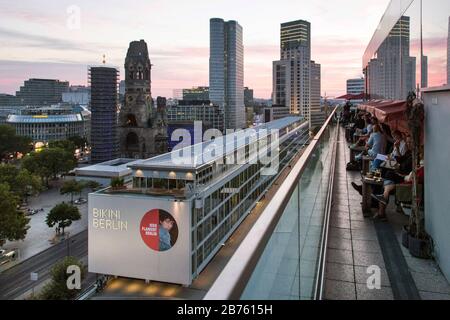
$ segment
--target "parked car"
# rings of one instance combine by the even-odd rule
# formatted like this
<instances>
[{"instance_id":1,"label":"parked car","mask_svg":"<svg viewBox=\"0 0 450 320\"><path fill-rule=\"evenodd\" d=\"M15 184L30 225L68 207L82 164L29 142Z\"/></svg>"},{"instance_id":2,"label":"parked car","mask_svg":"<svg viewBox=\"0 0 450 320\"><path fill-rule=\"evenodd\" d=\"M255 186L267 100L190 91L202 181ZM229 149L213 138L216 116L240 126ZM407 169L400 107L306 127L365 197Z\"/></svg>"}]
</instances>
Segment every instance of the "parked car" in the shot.
<instances>
[{"instance_id":1,"label":"parked car","mask_svg":"<svg viewBox=\"0 0 450 320\"><path fill-rule=\"evenodd\" d=\"M27 214L28 216L32 216L37 214L39 211L40 210L32 209L28 209Z\"/></svg>"},{"instance_id":2,"label":"parked car","mask_svg":"<svg viewBox=\"0 0 450 320\"><path fill-rule=\"evenodd\" d=\"M77 205L81 205L87 203L87 200L85 199L78 199L74 201L74 204Z\"/></svg>"},{"instance_id":3,"label":"parked car","mask_svg":"<svg viewBox=\"0 0 450 320\"><path fill-rule=\"evenodd\" d=\"M2 249L0 249L0 265L2 265L12 261L16 259L17 255L17 252L14 250L9 251Z\"/></svg>"}]
</instances>

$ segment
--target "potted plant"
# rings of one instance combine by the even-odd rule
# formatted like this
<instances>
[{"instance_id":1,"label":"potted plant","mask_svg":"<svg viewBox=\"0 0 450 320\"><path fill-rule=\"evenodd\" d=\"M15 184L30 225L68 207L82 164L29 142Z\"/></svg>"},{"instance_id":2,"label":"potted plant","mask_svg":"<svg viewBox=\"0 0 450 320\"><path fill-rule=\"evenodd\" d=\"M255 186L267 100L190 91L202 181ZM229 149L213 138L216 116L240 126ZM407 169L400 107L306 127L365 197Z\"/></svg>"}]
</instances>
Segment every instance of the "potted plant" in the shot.
<instances>
[{"instance_id":1,"label":"potted plant","mask_svg":"<svg viewBox=\"0 0 450 320\"><path fill-rule=\"evenodd\" d=\"M113 178L111 181L111 187L113 191L116 191L125 189L124 179L120 178Z\"/></svg>"},{"instance_id":2,"label":"potted plant","mask_svg":"<svg viewBox=\"0 0 450 320\"><path fill-rule=\"evenodd\" d=\"M415 93L411 92L408 96L405 114L413 143L412 158L412 165L413 169L412 174L412 204L411 213L408 226L403 229L402 240L403 245L408 248L411 254L412 255L419 258L431 258L431 243L430 236L425 232L424 214L419 207L420 197L418 193L418 187L417 172L419 160L419 150L421 141L422 125L424 118L424 107L423 102L419 99L417 99Z\"/></svg>"}]
</instances>

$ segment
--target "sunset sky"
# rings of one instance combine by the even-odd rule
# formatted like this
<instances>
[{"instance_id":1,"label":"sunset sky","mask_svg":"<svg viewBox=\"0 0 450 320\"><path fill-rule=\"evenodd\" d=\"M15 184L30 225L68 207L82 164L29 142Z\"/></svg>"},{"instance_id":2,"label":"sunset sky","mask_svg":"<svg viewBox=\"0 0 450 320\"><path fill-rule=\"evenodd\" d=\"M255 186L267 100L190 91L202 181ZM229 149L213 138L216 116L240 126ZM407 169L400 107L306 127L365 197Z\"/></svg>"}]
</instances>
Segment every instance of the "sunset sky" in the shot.
<instances>
[{"instance_id":1,"label":"sunset sky","mask_svg":"<svg viewBox=\"0 0 450 320\"><path fill-rule=\"evenodd\" d=\"M245 64L245 85L254 89L256 98L269 98L272 90L272 61L279 59L279 35L280 23L300 19L310 21L312 25L312 58L322 65L322 94L333 96L345 94L345 79L361 76L362 56L390 0L341 0L337 1L323 0L208 0L127 0L90 1L84 0L36 0L18 1L0 0L0 93L15 93L24 80L33 77L67 80L74 84L87 84L87 66L101 63L102 55L106 54L108 64L119 67L122 71L127 48L130 41L144 39L149 45L150 57L154 65L152 79L153 95L171 97L174 89L208 84L209 34L209 18L216 17L238 21L244 28ZM80 28L69 28L71 21L66 10L75 4L80 10Z\"/></svg>"}]
</instances>

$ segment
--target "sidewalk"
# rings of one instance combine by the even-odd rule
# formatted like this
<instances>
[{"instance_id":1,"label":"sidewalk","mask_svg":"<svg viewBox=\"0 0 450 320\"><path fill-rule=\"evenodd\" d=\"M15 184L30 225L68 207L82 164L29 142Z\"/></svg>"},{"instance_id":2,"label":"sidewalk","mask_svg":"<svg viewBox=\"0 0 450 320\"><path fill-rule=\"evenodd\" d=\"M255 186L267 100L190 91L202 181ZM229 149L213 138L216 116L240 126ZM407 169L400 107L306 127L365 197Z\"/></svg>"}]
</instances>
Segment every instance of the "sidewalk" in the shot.
<instances>
[{"instance_id":1,"label":"sidewalk","mask_svg":"<svg viewBox=\"0 0 450 320\"><path fill-rule=\"evenodd\" d=\"M17 249L19 253L18 263L29 258L47 249L53 245L50 241L54 236L55 232L54 228L50 228L46 225L45 220L47 215L54 206L64 201L69 203L71 199L70 195L61 195L59 188L54 187L54 188L43 192L37 197L30 198L29 201L28 208L35 209L44 209L44 211L30 217L29 229L24 241L7 242L3 247L9 250ZM74 222L67 230L70 234L76 234L87 229L88 225L87 212L88 214L88 203L78 206L83 219ZM0 272L15 265L16 263L9 263L8 265L4 265L0 270ZM87 199L88 191L84 191L81 196Z\"/></svg>"}]
</instances>

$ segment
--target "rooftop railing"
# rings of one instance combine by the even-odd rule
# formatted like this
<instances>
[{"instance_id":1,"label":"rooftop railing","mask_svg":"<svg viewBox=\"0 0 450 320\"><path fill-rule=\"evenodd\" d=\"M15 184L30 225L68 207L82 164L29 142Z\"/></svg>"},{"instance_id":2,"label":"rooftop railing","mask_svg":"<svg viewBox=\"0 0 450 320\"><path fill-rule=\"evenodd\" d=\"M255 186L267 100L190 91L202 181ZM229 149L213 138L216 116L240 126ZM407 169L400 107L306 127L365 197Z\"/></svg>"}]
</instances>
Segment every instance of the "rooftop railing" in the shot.
<instances>
[{"instance_id":1,"label":"rooftop railing","mask_svg":"<svg viewBox=\"0 0 450 320\"><path fill-rule=\"evenodd\" d=\"M204 300L233 300L318 299L322 298L328 226L331 203L338 131L334 119L335 111L333 111L322 128L314 138L278 188L271 199L266 199L266 206L258 219L206 295Z\"/></svg>"}]
</instances>

